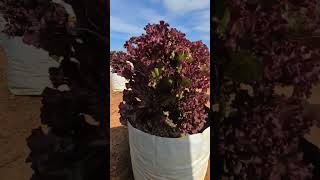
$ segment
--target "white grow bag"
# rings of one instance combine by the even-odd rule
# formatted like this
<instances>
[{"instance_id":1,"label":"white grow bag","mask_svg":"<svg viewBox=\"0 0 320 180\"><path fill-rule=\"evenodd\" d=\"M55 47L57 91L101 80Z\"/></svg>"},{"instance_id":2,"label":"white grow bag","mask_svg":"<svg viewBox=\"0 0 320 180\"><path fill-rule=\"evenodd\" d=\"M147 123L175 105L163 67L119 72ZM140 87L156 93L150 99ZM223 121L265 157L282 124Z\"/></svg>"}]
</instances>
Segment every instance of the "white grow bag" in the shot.
<instances>
[{"instance_id":1,"label":"white grow bag","mask_svg":"<svg viewBox=\"0 0 320 180\"><path fill-rule=\"evenodd\" d=\"M49 56L48 52L45 51L24 43L21 37L16 37L10 38L2 32L0 32L0 45L4 50L5 59L7 62L7 72L8 87L11 93L15 95L41 95L43 89L51 85L48 71L50 67L58 67L60 64ZM5 21L0 14L0 31L2 31L4 27Z\"/></svg>"},{"instance_id":2,"label":"white grow bag","mask_svg":"<svg viewBox=\"0 0 320 180\"><path fill-rule=\"evenodd\" d=\"M125 89L126 89L125 83L126 84L128 82L125 78L120 76L115 73L112 72L112 68L110 66L110 76L112 84L112 90L115 91L123 91Z\"/></svg>"},{"instance_id":3,"label":"white grow bag","mask_svg":"<svg viewBox=\"0 0 320 180\"><path fill-rule=\"evenodd\" d=\"M165 138L152 135L143 132L133 127L128 123L129 138L130 150L133 173L136 180L203 180L205 177L208 165L210 154L210 127L208 128L202 133L191 135L181 138Z\"/></svg>"},{"instance_id":4,"label":"white grow bag","mask_svg":"<svg viewBox=\"0 0 320 180\"><path fill-rule=\"evenodd\" d=\"M41 95L43 91L46 87L52 87L48 71L50 67L57 67L60 65L57 61L50 57L48 52L42 49L39 49L33 46L25 44L22 39L22 37L16 37L10 38L2 32L5 27L6 21L0 13L0 45L4 50L7 63L7 72L8 87L11 93L15 95ZM64 7L68 14L70 20L74 20L76 18L72 7L68 4L61 0L53 0L53 2L59 4Z\"/></svg>"}]
</instances>

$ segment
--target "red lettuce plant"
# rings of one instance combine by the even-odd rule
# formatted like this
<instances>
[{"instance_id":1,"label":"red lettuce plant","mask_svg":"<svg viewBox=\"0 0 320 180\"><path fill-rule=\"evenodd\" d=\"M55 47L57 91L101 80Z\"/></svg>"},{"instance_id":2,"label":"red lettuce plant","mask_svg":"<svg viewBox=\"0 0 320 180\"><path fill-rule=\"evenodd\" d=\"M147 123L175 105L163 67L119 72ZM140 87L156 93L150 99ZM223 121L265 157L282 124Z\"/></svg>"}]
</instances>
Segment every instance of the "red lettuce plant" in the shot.
<instances>
[{"instance_id":1,"label":"red lettuce plant","mask_svg":"<svg viewBox=\"0 0 320 180\"><path fill-rule=\"evenodd\" d=\"M0 4L1 13L7 22L4 32L10 36L21 36L26 44L32 45L38 48L42 48L47 50L51 44L55 43L60 45L59 51L63 51L65 53L67 46L68 48L67 42L70 38L65 39L61 37L69 32L73 26L74 21L72 20L70 15L68 15L64 7L59 4L53 3L49 0L40 1L32 0L4 0L2 5ZM56 55L58 51L50 52L58 48L56 47L54 48L50 47L49 52ZM58 54L60 57L63 54Z\"/></svg>"},{"instance_id":2,"label":"red lettuce plant","mask_svg":"<svg viewBox=\"0 0 320 180\"><path fill-rule=\"evenodd\" d=\"M264 180L271 179L278 180L282 179L299 180L311 179L315 172L312 163L306 161L300 146L301 140L315 122L312 116L306 116L305 110L306 100L311 94L311 88L319 82L320 64L319 53L320 47L315 38L319 32L319 2L314 0L298 3L291 1L274 0L270 1L260 0L228 0L218 6L215 19L214 46L217 65L219 72L217 102L219 108L216 111L215 132L216 150L218 151L216 157L220 157L220 174L229 179L255 179ZM294 90L292 94L280 95L274 90L278 87L290 87Z\"/></svg>"},{"instance_id":3,"label":"red lettuce plant","mask_svg":"<svg viewBox=\"0 0 320 180\"><path fill-rule=\"evenodd\" d=\"M158 24L148 24L145 28L146 33L138 37L132 37L124 45L128 52L111 52L111 64L115 72L129 80L123 93L123 101L120 105L121 122L125 124L129 121L133 126L148 133L160 136L169 137L178 137L182 134L192 134L200 132L209 125L208 116L208 112L205 105L209 100L207 92L210 86L210 57L208 47L200 41L192 42L187 39L184 34L171 27L166 23L162 21Z\"/></svg>"},{"instance_id":4,"label":"red lettuce plant","mask_svg":"<svg viewBox=\"0 0 320 180\"><path fill-rule=\"evenodd\" d=\"M66 180L73 179L106 179L105 171L108 152L109 133L105 132L107 125L107 117L106 106L108 89L106 83L107 68L104 60L107 58L106 35L107 30L106 21L108 6L102 0L65 0L72 6L77 18L76 22L69 18L66 9L50 0L0 0L0 12L7 21L5 33L11 36L21 36L25 43L48 51L50 55L62 58L59 67L50 68L48 73L54 88L46 88L42 93L41 123L47 127L47 132L41 127L34 129L27 139L27 144L31 151L26 161L32 163L31 168L35 170L31 180L39 179L43 180L54 179ZM85 114L90 116L97 122L89 123ZM61 85L69 87L61 90Z\"/></svg>"}]
</instances>

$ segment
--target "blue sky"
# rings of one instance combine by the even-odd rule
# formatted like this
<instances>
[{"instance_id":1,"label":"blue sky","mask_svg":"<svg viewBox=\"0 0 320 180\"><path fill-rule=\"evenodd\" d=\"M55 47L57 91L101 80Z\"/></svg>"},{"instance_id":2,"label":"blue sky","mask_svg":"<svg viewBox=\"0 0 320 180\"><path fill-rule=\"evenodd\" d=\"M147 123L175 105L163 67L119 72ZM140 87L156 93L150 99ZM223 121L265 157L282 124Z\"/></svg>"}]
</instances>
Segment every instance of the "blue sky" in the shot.
<instances>
[{"instance_id":1,"label":"blue sky","mask_svg":"<svg viewBox=\"0 0 320 180\"><path fill-rule=\"evenodd\" d=\"M202 40L209 48L210 40L210 0L110 0L110 35L111 37L110 42L111 50L123 50L123 44L132 36L140 36L144 31L144 27L149 23L157 23L161 20L166 21L172 27L174 27L186 34L187 38L193 41Z\"/></svg>"}]
</instances>

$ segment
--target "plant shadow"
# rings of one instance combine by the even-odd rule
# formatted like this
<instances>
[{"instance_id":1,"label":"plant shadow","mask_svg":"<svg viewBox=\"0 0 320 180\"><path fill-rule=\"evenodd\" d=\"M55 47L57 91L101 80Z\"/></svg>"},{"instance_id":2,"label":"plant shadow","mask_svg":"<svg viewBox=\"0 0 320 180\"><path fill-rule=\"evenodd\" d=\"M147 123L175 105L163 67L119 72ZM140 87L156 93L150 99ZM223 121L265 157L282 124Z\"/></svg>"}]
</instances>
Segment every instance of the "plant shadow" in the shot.
<instances>
[{"instance_id":1,"label":"plant shadow","mask_svg":"<svg viewBox=\"0 0 320 180\"><path fill-rule=\"evenodd\" d=\"M129 140L128 135L128 128L124 126L120 126L118 127L110 128L110 139L111 143L110 148L110 179L113 180L134 180L130 156Z\"/></svg>"}]
</instances>

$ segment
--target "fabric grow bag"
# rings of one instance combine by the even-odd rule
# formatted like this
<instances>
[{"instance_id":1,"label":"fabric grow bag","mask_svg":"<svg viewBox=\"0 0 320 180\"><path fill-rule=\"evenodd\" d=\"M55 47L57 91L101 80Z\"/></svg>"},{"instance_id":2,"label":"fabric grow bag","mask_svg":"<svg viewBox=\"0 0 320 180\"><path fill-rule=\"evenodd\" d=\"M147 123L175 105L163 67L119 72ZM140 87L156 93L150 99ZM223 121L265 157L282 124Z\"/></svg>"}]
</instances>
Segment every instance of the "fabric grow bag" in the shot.
<instances>
[{"instance_id":1,"label":"fabric grow bag","mask_svg":"<svg viewBox=\"0 0 320 180\"><path fill-rule=\"evenodd\" d=\"M180 138L165 138L152 135L143 132L135 128L128 122L129 140L130 150L133 173L136 180L203 180L205 177L208 165L210 154L210 127L206 129L203 133L195 134Z\"/></svg>"},{"instance_id":2,"label":"fabric grow bag","mask_svg":"<svg viewBox=\"0 0 320 180\"><path fill-rule=\"evenodd\" d=\"M115 73L112 72L112 68L110 66L110 76L112 84L112 90L115 91L123 91L125 89L126 89L125 83L126 84L128 82L125 78L120 76Z\"/></svg>"}]
</instances>

